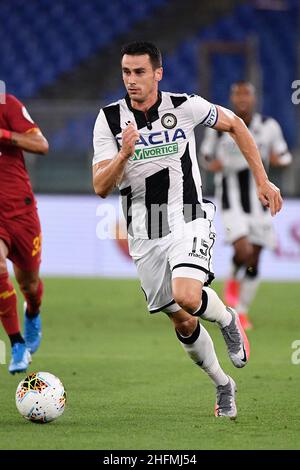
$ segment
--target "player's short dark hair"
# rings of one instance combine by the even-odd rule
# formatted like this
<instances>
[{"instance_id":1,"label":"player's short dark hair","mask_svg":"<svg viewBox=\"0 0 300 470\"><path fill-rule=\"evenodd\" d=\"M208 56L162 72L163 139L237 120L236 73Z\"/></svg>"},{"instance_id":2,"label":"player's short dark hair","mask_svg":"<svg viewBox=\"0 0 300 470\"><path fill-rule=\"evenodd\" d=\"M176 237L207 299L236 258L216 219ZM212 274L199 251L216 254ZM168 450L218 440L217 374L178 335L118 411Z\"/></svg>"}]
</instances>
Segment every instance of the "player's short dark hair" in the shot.
<instances>
[{"instance_id":1,"label":"player's short dark hair","mask_svg":"<svg viewBox=\"0 0 300 470\"><path fill-rule=\"evenodd\" d=\"M230 88L230 93L233 93L236 87L245 86L251 89L251 90L254 96L256 93L255 87L250 81L244 80L239 80L232 83L232 84Z\"/></svg>"},{"instance_id":2,"label":"player's short dark hair","mask_svg":"<svg viewBox=\"0 0 300 470\"><path fill-rule=\"evenodd\" d=\"M131 42L121 47L121 55L122 59L125 54L132 55L145 55L145 54L149 55L150 61L154 70L162 66L162 57L161 52L153 43L145 41L134 41L136 42Z\"/></svg>"}]
</instances>

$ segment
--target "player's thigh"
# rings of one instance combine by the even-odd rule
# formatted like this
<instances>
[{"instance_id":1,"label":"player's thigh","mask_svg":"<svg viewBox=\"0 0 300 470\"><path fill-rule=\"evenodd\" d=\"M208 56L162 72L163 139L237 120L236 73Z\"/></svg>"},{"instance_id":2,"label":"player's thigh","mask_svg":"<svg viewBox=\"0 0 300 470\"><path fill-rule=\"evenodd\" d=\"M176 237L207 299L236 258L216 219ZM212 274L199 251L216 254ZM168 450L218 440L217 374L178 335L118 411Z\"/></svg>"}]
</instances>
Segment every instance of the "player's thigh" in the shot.
<instances>
[{"instance_id":1,"label":"player's thigh","mask_svg":"<svg viewBox=\"0 0 300 470\"><path fill-rule=\"evenodd\" d=\"M233 209L221 211L221 217L224 229L225 242L232 244L236 241L240 239L249 235L249 225L247 217L245 213L237 208Z\"/></svg>"},{"instance_id":2,"label":"player's thigh","mask_svg":"<svg viewBox=\"0 0 300 470\"><path fill-rule=\"evenodd\" d=\"M253 253L253 246L252 244L247 237L241 237L233 242L234 252L235 250L235 256L241 261L246 262L249 260Z\"/></svg>"},{"instance_id":3,"label":"player's thigh","mask_svg":"<svg viewBox=\"0 0 300 470\"><path fill-rule=\"evenodd\" d=\"M150 313L156 313L162 311L166 313L171 313L180 310L179 306L175 304L172 293L171 280L171 273L167 257L168 249L167 249L169 242L167 236L161 239L149 240L137 240L129 239L129 252L135 263L143 292L144 292L147 303L148 309Z\"/></svg>"},{"instance_id":4,"label":"player's thigh","mask_svg":"<svg viewBox=\"0 0 300 470\"><path fill-rule=\"evenodd\" d=\"M42 238L40 222L36 211L31 212L15 218L10 223L9 228L12 241L9 257L15 266L21 271L34 273L39 270L41 259Z\"/></svg>"}]
</instances>

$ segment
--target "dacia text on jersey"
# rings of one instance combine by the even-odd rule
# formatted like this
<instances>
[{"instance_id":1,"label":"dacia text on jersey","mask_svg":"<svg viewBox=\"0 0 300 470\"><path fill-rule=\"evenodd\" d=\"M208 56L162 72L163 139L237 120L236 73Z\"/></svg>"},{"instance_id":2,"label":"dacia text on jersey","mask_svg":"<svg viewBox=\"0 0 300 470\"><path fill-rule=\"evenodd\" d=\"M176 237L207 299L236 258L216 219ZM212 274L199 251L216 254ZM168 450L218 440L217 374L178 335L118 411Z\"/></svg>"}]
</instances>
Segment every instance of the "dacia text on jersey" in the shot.
<instances>
[{"instance_id":1,"label":"dacia text on jersey","mask_svg":"<svg viewBox=\"0 0 300 470\"><path fill-rule=\"evenodd\" d=\"M147 135L140 134L140 139L137 141L136 146L142 146L142 148L136 148L135 152L132 158L132 161L143 160L151 158L166 156L178 153L178 145L177 140L180 139L186 140L186 136L184 131L179 128L170 132L166 130L158 132L154 132ZM121 137L117 137L119 143L122 139Z\"/></svg>"}]
</instances>

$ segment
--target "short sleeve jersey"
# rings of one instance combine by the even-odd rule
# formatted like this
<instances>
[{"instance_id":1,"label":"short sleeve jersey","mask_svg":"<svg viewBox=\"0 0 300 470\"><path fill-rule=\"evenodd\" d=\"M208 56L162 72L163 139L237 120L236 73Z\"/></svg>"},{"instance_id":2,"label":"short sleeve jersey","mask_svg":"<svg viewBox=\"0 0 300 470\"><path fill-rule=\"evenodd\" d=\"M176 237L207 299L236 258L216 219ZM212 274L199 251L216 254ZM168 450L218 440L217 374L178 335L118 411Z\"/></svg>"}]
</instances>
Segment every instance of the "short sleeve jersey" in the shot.
<instances>
[{"instance_id":1,"label":"short sleeve jersey","mask_svg":"<svg viewBox=\"0 0 300 470\"><path fill-rule=\"evenodd\" d=\"M212 217L211 204L207 205L202 199L201 178L196 153L194 129L198 124L211 127L215 125L218 115L216 106L197 95L177 94L161 92L156 104L145 113L133 109L128 96L100 110L94 129L94 153L93 164L114 158L121 148L122 132L130 122L135 124L140 135L134 155L130 157L119 187L129 235L142 239L163 237L172 231L176 224L187 223L199 217Z\"/></svg>"},{"instance_id":2,"label":"short sleeve jersey","mask_svg":"<svg viewBox=\"0 0 300 470\"><path fill-rule=\"evenodd\" d=\"M5 143L5 141L0 141L0 217L9 218L23 214L32 210L35 206L35 201L27 171L25 165L23 151L16 146ZM33 132L38 130L38 126L34 123L24 105L12 95L6 95L5 103L0 103L0 128L20 133Z\"/></svg>"}]
</instances>

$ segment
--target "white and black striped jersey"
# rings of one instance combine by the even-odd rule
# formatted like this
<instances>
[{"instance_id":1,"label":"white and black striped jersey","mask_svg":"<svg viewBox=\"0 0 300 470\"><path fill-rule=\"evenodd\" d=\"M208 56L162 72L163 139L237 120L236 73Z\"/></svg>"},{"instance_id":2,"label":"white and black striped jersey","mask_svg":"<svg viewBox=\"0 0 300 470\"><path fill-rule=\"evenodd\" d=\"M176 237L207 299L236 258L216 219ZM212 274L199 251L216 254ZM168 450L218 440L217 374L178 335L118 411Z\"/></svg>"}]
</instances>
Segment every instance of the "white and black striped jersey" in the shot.
<instances>
[{"instance_id":1,"label":"white and black striped jersey","mask_svg":"<svg viewBox=\"0 0 300 470\"><path fill-rule=\"evenodd\" d=\"M132 108L128 95L124 98L101 109L96 121L94 131L94 153L93 164L115 157L120 148L122 131L129 122L135 123L140 135L134 154L129 160L119 187L122 198L123 211L127 222L128 233L133 237L143 239L164 237L181 223L185 223L200 217L212 218L214 210L211 203L202 201L201 178L196 154L194 128L199 124L210 127L216 124L218 115L216 106L197 95L175 94L160 91L157 103L145 113Z\"/></svg>"},{"instance_id":2,"label":"white and black striped jersey","mask_svg":"<svg viewBox=\"0 0 300 470\"><path fill-rule=\"evenodd\" d=\"M239 206L245 213L258 214L266 210L259 201L257 197L255 182L245 158L237 145L228 133L217 132L210 129L206 129L200 150L202 155L213 159L215 158L221 161L223 166L223 172L215 174L216 195L220 198L223 210L230 209ZM269 165L269 159L272 153L277 154L282 160L287 162L291 160L291 156L288 150L287 144L283 136L280 126L276 120L270 117L266 117L258 113L255 113L248 128L255 140L265 167L268 169Z\"/></svg>"}]
</instances>

